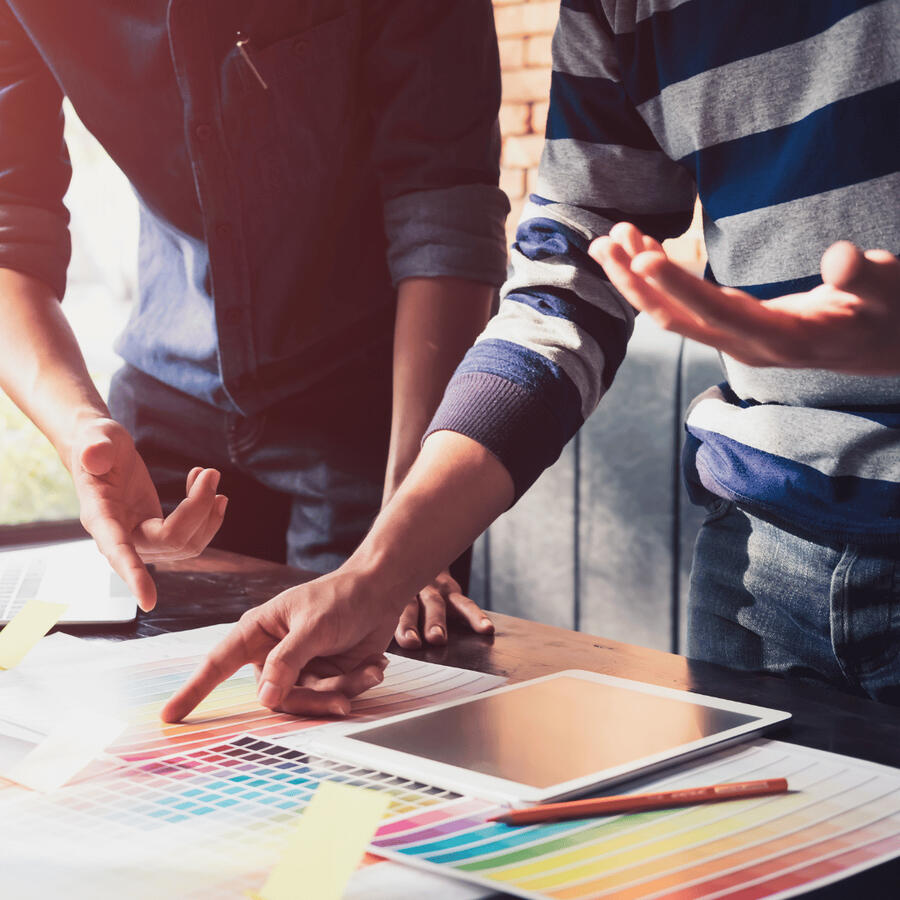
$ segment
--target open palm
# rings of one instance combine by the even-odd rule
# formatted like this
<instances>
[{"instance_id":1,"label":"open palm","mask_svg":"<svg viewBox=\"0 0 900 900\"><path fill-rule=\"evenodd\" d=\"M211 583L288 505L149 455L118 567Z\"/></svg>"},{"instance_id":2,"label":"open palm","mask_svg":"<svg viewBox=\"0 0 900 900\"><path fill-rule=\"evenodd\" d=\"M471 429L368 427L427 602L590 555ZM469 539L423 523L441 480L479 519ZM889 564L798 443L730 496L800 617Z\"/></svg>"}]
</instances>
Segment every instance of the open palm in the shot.
<instances>
[{"instance_id":1,"label":"open palm","mask_svg":"<svg viewBox=\"0 0 900 900\"><path fill-rule=\"evenodd\" d=\"M716 348L748 365L799 368L822 368L849 374L882 376L900 374L900 353L896 352L900 335L900 261L887 250L862 251L847 242L837 242L827 249L821 260L823 284L807 292L760 301L744 291L714 285L692 275L668 259L659 243L629 223L618 223L607 237L597 238L590 247L591 256L602 265L611 282L633 306L654 318L662 327Z\"/></svg>"},{"instance_id":2,"label":"open palm","mask_svg":"<svg viewBox=\"0 0 900 900\"><path fill-rule=\"evenodd\" d=\"M188 477L187 496L169 516L164 518L158 495L145 464L126 430L112 419L91 420L80 429L73 444L71 470L80 506L81 521L115 570L127 582L143 609L152 609L156 598L155 586L144 564L195 556L205 548L220 526L224 516L226 499L216 493L219 477L217 470L195 468Z\"/></svg>"}]
</instances>

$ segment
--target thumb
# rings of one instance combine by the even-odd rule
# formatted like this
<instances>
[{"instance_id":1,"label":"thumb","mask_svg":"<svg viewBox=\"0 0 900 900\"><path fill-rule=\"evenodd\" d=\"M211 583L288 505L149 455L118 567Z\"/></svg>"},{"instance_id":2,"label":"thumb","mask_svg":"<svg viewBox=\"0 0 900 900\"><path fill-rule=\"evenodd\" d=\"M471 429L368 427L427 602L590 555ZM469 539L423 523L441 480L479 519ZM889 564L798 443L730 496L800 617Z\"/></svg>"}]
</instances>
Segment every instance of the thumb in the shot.
<instances>
[{"instance_id":1,"label":"thumb","mask_svg":"<svg viewBox=\"0 0 900 900\"><path fill-rule=\"evenodd\" d=\"M887 289L885 267L877 252L864 254L859 248L847 241L839 241L828 248L823 255L821 263L821 273L824 282L838 289L864 297L880 297Z\"/></svg>"},{"instance_id":2,"label":"thumb","mask_svg":"<svg viewBox=\"0 0 900 900\"><path fill-rule=\"evenodd\" d=\"M98 429L95 434L85 442L81 449L79 460L81 467L93 476L102 476L108 473L113 466L115 458L115 449L112 439Z\"/></svg>"}]
</instances>

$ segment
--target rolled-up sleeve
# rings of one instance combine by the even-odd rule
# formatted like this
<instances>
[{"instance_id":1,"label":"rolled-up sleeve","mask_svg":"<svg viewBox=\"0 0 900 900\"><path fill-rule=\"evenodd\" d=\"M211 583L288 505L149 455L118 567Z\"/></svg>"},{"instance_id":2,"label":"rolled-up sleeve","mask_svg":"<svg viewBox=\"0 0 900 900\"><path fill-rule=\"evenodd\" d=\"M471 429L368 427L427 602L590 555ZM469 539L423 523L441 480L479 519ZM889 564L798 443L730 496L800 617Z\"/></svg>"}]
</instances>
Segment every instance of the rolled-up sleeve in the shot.
<instances>
[{"instance_id":1,"label":"rolled-up sleeve","mask_svg":"<svg viewBox=\"0 0 900 900\"><path fill-rule=\"evenodd\" d=\"M607 391L624 356L636 311L618 292L589 252L590 243L620 221L630 221L659 241L682 233L690 225L696 186L684 169L665 154L625 91L612 27L598 4L564 0L553 44L553 71L547 132L536 188L523 211L511 252L511 275L501 291L501 307L457 369L426 434L441 430L455 431L481 443L502 462L513 478L517 499L558 456Z\"/></svg>"},{"instance_id":2,"label":"rolled-up sleeve","mask_svg":"<svg viewBox=\"0 0 900 900\"><path fill-rule=\"evenodd\" d=\"M16 270L47 283L60 299L64 294L71 247L68 225L69 217L63 198L70 180L71 168L63 136L62 92L28 37L7 6L0 6L0 267Z\"/></svg>"},{"instance_id":3,"label":"rolled-up sleeve","mask_svg":"<svg viewBox=\"0 0 900 900\"><path fill-rule=\"evenodd\" d=\"M500 286L506 275L505 219L510 207L505 195L498 187L500 140L497 118L500 100L500 69L490 0L456 0L446 3L411 0L386 0L367 4L367 40L364 77L374 121L374 160L380 178L388 243L388 261L394 285L408 277L454 276Z\"/></svg>"}]
</instances>

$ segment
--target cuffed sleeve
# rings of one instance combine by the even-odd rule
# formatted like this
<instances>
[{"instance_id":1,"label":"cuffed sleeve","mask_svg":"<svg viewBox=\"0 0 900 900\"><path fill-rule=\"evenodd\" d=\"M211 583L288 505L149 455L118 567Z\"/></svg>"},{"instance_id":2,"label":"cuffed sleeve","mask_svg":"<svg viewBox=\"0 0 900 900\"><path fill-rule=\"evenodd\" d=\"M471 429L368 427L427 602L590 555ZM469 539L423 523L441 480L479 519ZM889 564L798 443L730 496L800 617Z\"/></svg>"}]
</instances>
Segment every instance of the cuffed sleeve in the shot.
<instances>
[{"instance_id":1,"label":"cuffed sleeve","mask_svg":"<svg viewBox=\"0 0 900 900\"><path fill-rule=\"evenodd\" d=\"M9 9L4 4L0 9L0 266L22 272L48 284L60 299L64 295L71 248L68 226L69 216L63 200L70 179L71 169L63 137L62 92L28 37Z\"/></svg>"},{"instance_id":2,"label":"cuffed sleeve","mask_svg":"<svg viewBox=\"0 0 900 900\"><path fill-rule=\"evenodd\" d=\"M467 372L454 378L449 385L426 436L436 431L447 430L462 434L478 442L493 454L509 471L515 487L514 503L543 471L557 459L561 448L567 441L568 429L540 394L500 376L482 372Z\"/></svg>"},{"instance_id":3,"label":"cuffed sleeve","mask_svg":"<svg viewBox=\"0 0 900 900\"><path fill-rule=\"evenodd\" d=\"M500 139L497 117L500 99L500 71L491 3L487 0L455 0L451 3L424 3L419 0L383 0L366 4L368 42L364 57L365 77L374 126L373 157L380 181L389 246L388 259L393 283L412 276L452 276L499 285L504 281L506 266L504 227L510 204L498 186Z\"/></svg>"},{"instance_id":4,"label":"cuffed sleeve","mask_svg":"<svg viewBox=\"0 0 900 900\"><path fill-rule=\"evenodd\" d=\"M451 276L498 285L502 284L506 274L506 252L504 223L510 207L505 194L491 185L471 184L406 194L385 203L385 220L389 245L388 262L394 285L405 278L419 276Z\"/></svg>"},{"instance_id":5,"label":"cuffed sleeve","mask_svg":"<svg viewBox=\"0 0 900 900\"><path fill-rule=\"evenodd\" d=\"M633 329L635 313L587 252L591 242L619 221L630 221L659 240L682 233L690 223L696 188L687 173L663 153L651 131L629 99L620 78L618 56L609 22L585 3L564 0L553 44L554 63L546 139L536 188L522 214L511 254L512 272L501 292L501 308L461 363L427 432L450 429L475 439L496 455L512 475L517 499L551 463L597 405L615 377Z\"/></svg>"}]
</instances>

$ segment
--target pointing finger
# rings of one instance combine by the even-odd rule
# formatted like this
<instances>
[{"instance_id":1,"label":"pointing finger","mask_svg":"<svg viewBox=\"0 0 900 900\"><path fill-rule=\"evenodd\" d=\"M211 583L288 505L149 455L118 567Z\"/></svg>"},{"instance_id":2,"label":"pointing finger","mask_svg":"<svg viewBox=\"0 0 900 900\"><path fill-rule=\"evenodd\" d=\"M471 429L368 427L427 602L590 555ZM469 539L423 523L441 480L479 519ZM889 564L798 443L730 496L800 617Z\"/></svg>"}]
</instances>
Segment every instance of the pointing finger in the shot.
<instances>
[{"instance_id":1,"label":"pointing finger","mask_svg":"<svg viewBox=\"0 0 900 900\"><path fill-rule=\"evenodd\" d=\"M155 584L123 526L118 522L109 518L97 518L83 523L112 568L126 583L143 611L149 611L155 606L157 597Z\"/></svg>"},{"instance_id":2,"label":"pointing finger","mask_svg":"<svg viewBox=\"0 0 900 900\"><path fill-rule=\"evenodd\" d=\"M107 554L107 558L113 568L126 583L134 595L140 608L145 612L152 610L156 604L157 596L155 583L130 541L114 545Z\"/></svg>"},{"instance_id":3,"label":"pointing finger","mask_svg":"<svg viewBox=\"0 0 900 900\"><path fill-rule=\"evenodd\" d=\"M208 655L187 681L164 706L160 714L162 720L166 722L179 722L186 716L218 685L227 679L245 664L260 661L273 640L251 623L241 619L229 633Z\"/></svg>"}]
</instances>

